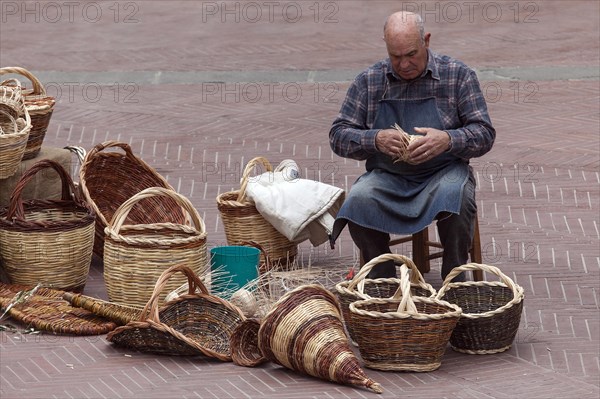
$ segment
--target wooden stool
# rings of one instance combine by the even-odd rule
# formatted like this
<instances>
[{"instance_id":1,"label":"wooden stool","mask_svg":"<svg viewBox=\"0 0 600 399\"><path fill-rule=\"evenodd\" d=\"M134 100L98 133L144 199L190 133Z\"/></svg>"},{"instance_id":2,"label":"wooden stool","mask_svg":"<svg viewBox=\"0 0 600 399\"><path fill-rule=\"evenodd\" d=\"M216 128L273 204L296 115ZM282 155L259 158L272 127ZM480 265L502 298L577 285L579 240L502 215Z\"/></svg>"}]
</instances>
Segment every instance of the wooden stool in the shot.
<instances>
[{"instance_id":1,"label":"wooden stool","mask_svg":"<svg viewBox=\"0 0 600 399\"><path fill-rule=\"evenodd\" d=\"M407 242L412 242L412 246L413 260L419 270L422 274L430 271L430 260L443 257L443 248L440 242L429 240L428 227L421 231L410 236L395 238L390 240L389 247ZM477 215L475 215L473 240L470 252L470 261L476 263L482 263L481 244L480 239L478 219ZM473 281L483 281L483 272L480 270L473 270ZM431 252L429 247L440 249L437 251ZM364 263L361 254L361 265Z\"/></svg>"}]
</instances>

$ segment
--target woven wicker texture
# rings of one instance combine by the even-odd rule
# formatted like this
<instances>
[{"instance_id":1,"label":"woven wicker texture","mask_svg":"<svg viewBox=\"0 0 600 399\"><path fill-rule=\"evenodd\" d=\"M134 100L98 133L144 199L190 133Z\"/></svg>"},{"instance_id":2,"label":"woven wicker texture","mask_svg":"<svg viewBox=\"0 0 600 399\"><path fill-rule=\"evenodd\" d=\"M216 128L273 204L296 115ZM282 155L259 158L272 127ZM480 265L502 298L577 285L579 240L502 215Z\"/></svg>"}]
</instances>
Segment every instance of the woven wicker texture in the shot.
<instances>
[{"instance_id":1,"label":"woven wicker texture","mask_svg":"<svg viewBox=\"0 0 600 399\"><path fill-rule=\"evenodd\" d=\"M284 295L262 321L259 331L258 344L262 353L267 359L290 369L319 378L344 384L362 386L378 393L382 392L381 386L366 376L358 360L352 351L343 327L340 306L334 295L320 285L312 284L298 287Z\"/></svg>"},{"instance_id":2,"label":"woven wicker texture","mask_svg":"<svg viewBox=\"0 0 600 399\"><path fill-rule=\"evenodd\" d=\"M50 332L57 334L90 335L103 335L116 328L116 324L111 321L83 309L71 306L68 302L62 299L64 291L45 288L39 288L34 295L22 303L17 304L8 311L10 317L22 323L28 327L32 327L38 330ZM29 291L35 287L31 285L16 285L0 283L0 306L5 309L20 291Z\"/></svg>"},{"instance_id":3,"label":"woven wicker texture","mask_svg":"<svg viewBox=\"0 0 600 399\"><path fill-rule=\"evenodd\" d=\"M522 312L524 299L524 291L522 287L516 284L497 267L474 263L470 263L453 269L448 275L438 293L437 297L462 307L463 313L450 339L451 346L455 351L471 354L489 354L501 352L510 348L518 330ZM471 270L480 270L500 277L500 281L487 281L452 283L451 280L461 272Z\"/></svg>"},{"instance_id":4,"label":"woven wicker texture","mask_svg":"<svg viewBox=\"0 0 600 399\"><path fill-rule=\"evenodd\" d=\"M54 107L55 101L54 97L48 96L44 87L40 81L29 71L21 67L5 67L0 69L0 75L15 74L25 77L32 83L32 89L24 89L23 94L25 106L30 114L32 127L30 132L25 151L23 156L23 160L34 158L37 156L41 149Z\"/></svg>"},{"instance_id":5,"label":"woven wicker texture","mask_svg":"<svg viewBox=\"0 0 600 399\"><path fill-rule=\"evenodd\" d=\"M124 325L131 321L139 319L142 309L139 308L121 305L96 298L80 294L69 292L65 292L63 298L73 306L85 309L96 315L101 316L114 322L118 325Z\"/></svg>"},{"instance_id":6,"label":"woven wicker texture","mask_svg":"<svg viewBox=\"0 0 600 399\"><path fill-rule=\"evenodd\" d=\"M263 355L258 346L258 334L260 326L260 322L255 319L247 319L238 325L231 334L230 341L233 362L238 365L248 367L255 367L268 361Z\"/></svg>"},{"instance_id":7,"label":"woven wicker texture","mask_svg":"<svg viewBox=\"0 0 600 399\"><path fill-rule=\"evenodd\" d=\"M24 105L24 100L21 94L20 83L12 87L0 85L0 179L4 179L15 174L21 163L24 154L31 129L32 128L30 115Z\"/></svg>"},{"instance_id":8,"label":"woven wicker texture","mask_svg":"<svg viewBox=\"0 0 600 399\"><path fill-rule=\"evenodd\" d=\"M204 222L188 199L172 190L153 186L136 194L123 203L115 212L112 220L105 230L104 267L104 278L109 300L122 305L142 307L147 303L151 296L157 280L164 271L175 264L185 264L198 275L203 275L210 269L206 245L207 238ZM123 225L130 213L143 201L157 197L167 198L175 202L192 220L193 226L171 223L162 223ZM166 288L171 292L185 282L184 276L177 276L169 280ZM160 297L160 304L162 304L168 292Z\"/></svg>"},{"instance_id":9,"label":"woven wicker texture","mask_svg":"<svg viewBox=\"0 0 600 399\"><path fill-rule=\"evenodd\" d=\"M252 241L261 245L269 256L273 267L286 267L294 260L297 253L297 245L291 242L271 225L258 211L253 203L246 198L246 189L248 182L255 168L262 166L266 172L274 171L271 165L264 157L256 157L248 162L242 174L240 190L222 193L216 199L218 209L221 215L228 245L240 245L245 241ZM264 255L262 255L262 262L265 262Z\"/></svg>"},{"instance_id":10,"label":"woven wicker texture","mask_svg":"<svg viewBox=\"0 0 600 399\"><path fill-rule=\"evenodd\" d=\"M354 302L349 305L352 315L355 338L366 367L383 370L425 372L439 368L451 334L461 314L461 310L458 306L433 298L412 296L408 266L402 265L400 269L400 290L390 299L373 298Z\"/></svg>"},{"instance_id":11,"label":"woven wicker texture","mask_svg":"<svg viewBox=\"0 0 600 399\"><path fill-rule=\"evenodd\" d=\"M119 327L107 335L107 339L116 345L143 352L171 355L204 355L224 361L231 361L230 337L234 329L245 320L239 309L222 299L209 294L206 288L190 268L178 265L170 268L163 273L158 280L152 296L142 311L139 320L129 322L127 325ZM176 273L183 273L188 279L189 292L165 304L159 311L158 302L168 281ZM197 288L201 293L196 293Z\"/></svg>"},{"instance_id":12,"label":"woven wicker texture","mask_svg":"<svg viewBox=\"0 0 600 399\"><path fill-rule=\"evenodd\" d=\"M17 284L34 284L41 283L45 286L71 291L82 291L85 285L91 261L94 232L95 213L77 192L69 175L59 163L49 160L43 160L33 165L18 181L10 198L8 207L0 210L0 258L3 267L11 282ZM39 172L47 173L47 169L53 169L59 176L62 182L62 198L58 200L22 200L22 191L28 183Z\"/></svg>"},{"instance_id":13,"label":"woven wicker texture","mask_svg":"<svg viewBox=\"0 0 600 399\"><path fill-rule=\"evenodd\" d=\"M435 289L429 284L425 282L422 275L412 260L402 255L392 254L383 254L366 263L354 277L351 281L344 281L335 285L335 293L340 302L344 321L346 328L351 339L355 341L352 314L349 309L349 304L360 299L381 298L390 298L396 293L400 286L400 280L397 278L389 278L367 279L366 277L371 270L378 265L391 260L399 265L404 264L413 271L410 275L411 281L411 292L417 296L432 296L436 294Z\"/></svg>"},{"instance_id":14,"label":"woven wicker texture","mask_svg":"<svg viewBox=\"0 0 600 399\"><path fill-rule=\"evenodd\" d=\"M79 182L81 190L98 215L96 222L96 234L94 244L94 252L102 258L104 247L104 230L119 206L134 195L147 188L156 187L172 188L163 177L141 159L135 156L128 144L114 141L108 141L97 145L87 153L79 173ZM128 224L147 224L161 222L168 222L180 224L186 224L185 215L180 206L171 198L159 196L145 200L128 215ZM115 151L103 151L116 148L123 150L125 154Z\"/></svg>"}]
</instances>

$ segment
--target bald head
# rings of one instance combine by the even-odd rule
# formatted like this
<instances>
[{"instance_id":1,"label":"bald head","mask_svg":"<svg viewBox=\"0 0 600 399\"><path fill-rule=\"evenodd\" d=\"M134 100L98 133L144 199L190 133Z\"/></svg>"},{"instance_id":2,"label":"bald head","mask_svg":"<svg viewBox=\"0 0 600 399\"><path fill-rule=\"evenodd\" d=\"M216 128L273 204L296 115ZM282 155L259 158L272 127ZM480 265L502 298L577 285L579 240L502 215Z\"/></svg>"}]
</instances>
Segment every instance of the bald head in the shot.
<instances>
[{"instance_id":1,"label":"bald head","mask_svg":"<svg viewBox=\"0 0 600 399\"><path fill-rule=\"evenodd\" d=\"M387 41L394 37L401 36L411 36L416 35L423 42L425 38L425 33L423 20L419 15L412 12L401 11L390 15L386 20L384 27L384 40Z\"/></svg>"}]
</instances>

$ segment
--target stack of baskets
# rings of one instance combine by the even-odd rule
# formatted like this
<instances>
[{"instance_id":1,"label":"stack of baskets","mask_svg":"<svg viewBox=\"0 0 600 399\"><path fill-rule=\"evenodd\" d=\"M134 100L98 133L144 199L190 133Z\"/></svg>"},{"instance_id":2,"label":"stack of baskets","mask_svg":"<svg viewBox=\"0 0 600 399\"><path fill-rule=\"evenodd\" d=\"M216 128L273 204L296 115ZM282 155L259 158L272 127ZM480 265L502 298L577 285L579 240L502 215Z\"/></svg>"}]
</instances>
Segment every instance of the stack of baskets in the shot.
<instances>
[{"instance_id":1,"label":"stack of baskets","mask_svg":"<svg viewBox=\"0 0 600 399\"><path fill-rule=\"evenodd\" d=\"M52 115L55 102L54 97L47 95L45 88L39 80L30 72L24 68L18 67L5 67L0 69L0 75L13 74L20 75L30 80L32 84L32 89L23 89L22 93L25 106L31 118L31 129L23 156L23 160L35 158L41 149L50 120Z\"/></svg>"},{"instance_id":2,"label":"stack of baskets","mask_svg":"<svg viewBox=\"0 0 600 399\"><path fill-rule=\"evenodd\" d=\"M115 141L108 141L97 145L87 153L79 171L79 185L85 197L97 214L94 253L102 258L104 250L104 230L120 205L139 192L147 188L158 187L173 189L163 177L141 159L134 155L129 144ZM160 222L170 222L180 224L189 224L185 213L176 201L171 198L162 196L158 196L151 198L147 198L128 214L127 220L128 224L144 224ZM113 149L121 149L124 153L117 151L109 151Z\"/></svg>"},{"instance_id":3,"label":"stack of baskets","mask_svg":"<svg viewBox=\"0 0 600 399\"><path fill-rule=\"evenodd\" d=\"M443 299L462 308L463 313L450 339L451 347L456 351L471 354L491 354L505 351L510 348L518 330L524 302L524 290L496 267L482 264L470 263L453 269L446 278L442 287L437 294L437 299ZM500 281L485 281L452 283L452 279L462 272L480 270L498 276Z\"/></svg>"},{"instance_id":4,"label":"stack of baskets","mask_svg":"<svg viewBox=\"0 0 600 399\"><path fill-rule=\"evenodd\" d=\"M13 284L41 284L61 290L80 291L85 287L91 261L94 231L95 213L75 189L74 185L69 175L59 163L49 160L44 160L35 164L23 175L14 188L8 207L0 210L0 258L4 270ZM62 198L58 200L22 200L22 193L25 187L38 173L53 169L62 179Z\"/></svg>"},{"instance_id":5,"label":"stack of baskets","mask_svg":"<svg viewBox=\"0 0 600 399\"><path fill-rule=\"evenodd\" d=\"M9 85L4 82L0 85L0 179L5 179L15 174L19 167L23 158L32 126L30 115L25 105L20 84L17 80L12 80L15 84Z\"/></svg>"},{"instance_id":6,"label":"stack of baskets","mask_svg":"<svg viewBox=\"0 0 600 399\"><path fill-rule=\"evenodd\" d=\"M104 252L104 278L109 300L122 305L143 307L151 297L156 281L166 269L177 264L186 265L198 275L204 275L209 269L207 256L205 224L189 200L183 196L170 189L158 187L152 187L135 194L121 205L115 212L111 221L105 229ZM123 225L129 215L144 202L156 198L170 199L178 205L183 213L191 218L193 226L168 222ZM167 285L170 293L186 281L182 278L172 278ZM165 298L167 291L160 299L161 305Z\"/></svg>"},{"instance_id":7,"label":"stack of baskets","mask_svg":"<svg viewBox=\"0 0 600 399\"><path fill-rule=\"evenodd\" d=\"M272 165L264 157L256 157L247 164L242 174L240 190L225 192L216 198L218 209L222 219L227 240L229 245L240 245L245 241L252 241L261 245L269 256L272 267L287 267L295 258L297 254L297 244L290 241L278 231L259 213L254 204L246 196L246 188L252 173L257 166L262 166L268 172L273 171ZM266 261L263 256L262 262Z\"/></svg>"}]
</instances>

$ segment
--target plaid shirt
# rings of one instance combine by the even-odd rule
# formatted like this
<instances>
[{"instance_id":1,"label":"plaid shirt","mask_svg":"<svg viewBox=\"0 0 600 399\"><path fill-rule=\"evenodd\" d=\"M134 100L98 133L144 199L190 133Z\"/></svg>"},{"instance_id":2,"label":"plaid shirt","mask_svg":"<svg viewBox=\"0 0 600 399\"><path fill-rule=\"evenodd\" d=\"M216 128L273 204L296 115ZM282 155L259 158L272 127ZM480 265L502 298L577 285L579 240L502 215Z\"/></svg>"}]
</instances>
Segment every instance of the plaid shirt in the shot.
<instances>
[{"instance_id":1,"label":"plaid shirt","mask_svg":"<svg viewBox=\"0 0 600 399\"><path fill-rule=\"evenodd\" d=\"M424 72L419 78L409 81L403 80L393 70L389 59L381 61L359 74L349 88L339 114L333 123L329 136L331 148L339 156L361 160L365 159L378 151L375 144L375 136L380 129L373 129L379 100L383 98L400 99L418 99L435 97L445 131L449 133L451 140L450 152L459 158L468 159L481 156L490 150L495 138L495 130L492 126L485 101L475 72L463 63L447 56L438 55L428 50L428 64Z\"/></svg>"}]
</instances>

